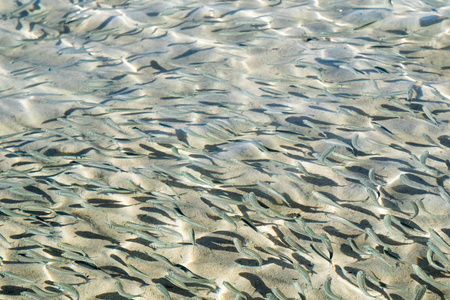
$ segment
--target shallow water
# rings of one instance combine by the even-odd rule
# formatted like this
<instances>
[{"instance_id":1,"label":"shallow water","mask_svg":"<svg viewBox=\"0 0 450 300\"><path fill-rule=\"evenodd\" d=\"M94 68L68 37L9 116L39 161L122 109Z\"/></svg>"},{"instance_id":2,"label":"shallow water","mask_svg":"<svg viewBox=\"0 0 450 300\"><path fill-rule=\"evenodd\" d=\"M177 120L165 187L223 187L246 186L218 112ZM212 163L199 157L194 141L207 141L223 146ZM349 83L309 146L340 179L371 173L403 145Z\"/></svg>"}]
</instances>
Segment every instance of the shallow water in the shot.
<instances>
[{"instance_id":1,"label":"shallow water","mask_svg":"<svg viewBox=\"0 0 450 300\"><path fill-rule=\"evenodd\" d=\"M325 299L415 299L419 287L427 286L423 299L446 299L450 297L450 226L450 169L449 8L447 1L61 1L1 1L0 67L1 235L0 299L130 299L166 299L165 292L173 299L284 299Z\"/></svg>"}]
</instances>

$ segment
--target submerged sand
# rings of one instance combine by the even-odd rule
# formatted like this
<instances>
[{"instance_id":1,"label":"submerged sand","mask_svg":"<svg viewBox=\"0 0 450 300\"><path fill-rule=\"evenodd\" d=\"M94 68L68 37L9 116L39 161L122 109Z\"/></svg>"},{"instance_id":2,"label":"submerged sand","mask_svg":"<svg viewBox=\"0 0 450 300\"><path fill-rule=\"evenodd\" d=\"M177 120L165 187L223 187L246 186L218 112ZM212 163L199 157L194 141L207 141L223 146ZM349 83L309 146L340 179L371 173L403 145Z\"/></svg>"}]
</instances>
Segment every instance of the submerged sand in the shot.
<instances>
[{"instance_id":1,"label":"submerged sand","mask_svg":"<svg viewBox=\"0 0 450 300\"><path fill-rule=\"evenodd\" d=\"M284 299L336 299L414 299L426 284L425 300L450 298L450 226L450 168L449 7L442 1L53 1L10 2L1 5L0 65L1 235L0 299L208 299Z\"/></svg>"}]
</instances>

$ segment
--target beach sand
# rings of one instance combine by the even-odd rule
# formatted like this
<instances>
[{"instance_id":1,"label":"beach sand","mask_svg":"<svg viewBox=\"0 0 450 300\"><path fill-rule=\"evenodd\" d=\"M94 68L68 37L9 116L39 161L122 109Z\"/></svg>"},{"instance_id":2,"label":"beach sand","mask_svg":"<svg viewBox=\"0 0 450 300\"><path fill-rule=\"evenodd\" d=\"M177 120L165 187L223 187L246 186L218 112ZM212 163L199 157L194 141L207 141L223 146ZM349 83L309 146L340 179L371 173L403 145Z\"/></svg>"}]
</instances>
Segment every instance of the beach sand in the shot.
<instances>
[{"instance_id":1,"label":"beach sand","mask_svg":"<svg viewBox=\"0 0 450 300\"><path fill-rule=\"evenodd\" d=\"M0 66L0 203L0 259L0 299L245 299L418 299L417 292L426 285L425 299L450 299L450 180L450 114L449 7L442 1L86 1L39 1L1 3Z\"/></svg>"}]
</instances>

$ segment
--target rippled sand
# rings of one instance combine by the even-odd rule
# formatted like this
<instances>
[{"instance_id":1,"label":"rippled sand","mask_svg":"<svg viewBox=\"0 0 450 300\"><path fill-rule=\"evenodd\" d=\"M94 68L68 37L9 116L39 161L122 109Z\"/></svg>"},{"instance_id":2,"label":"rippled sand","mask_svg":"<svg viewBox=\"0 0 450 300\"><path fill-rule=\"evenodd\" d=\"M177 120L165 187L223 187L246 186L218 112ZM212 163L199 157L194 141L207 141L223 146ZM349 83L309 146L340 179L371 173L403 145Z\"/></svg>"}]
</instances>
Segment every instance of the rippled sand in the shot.
<instances>
[{"instance_id":1,"label":"rippled sand","mask_svg":"<svg viewBox=\"0 0 450 300\"><path fill-rule=\"evenodd\" d=\"M0 64L1 236L0 299L221 299L387 299L419 299L417 295L426 284L424 299L450 299L450 180L450 116L449 5L445 1L84 1L3 1L1 5Z\"/></svg>"}]
</instances>

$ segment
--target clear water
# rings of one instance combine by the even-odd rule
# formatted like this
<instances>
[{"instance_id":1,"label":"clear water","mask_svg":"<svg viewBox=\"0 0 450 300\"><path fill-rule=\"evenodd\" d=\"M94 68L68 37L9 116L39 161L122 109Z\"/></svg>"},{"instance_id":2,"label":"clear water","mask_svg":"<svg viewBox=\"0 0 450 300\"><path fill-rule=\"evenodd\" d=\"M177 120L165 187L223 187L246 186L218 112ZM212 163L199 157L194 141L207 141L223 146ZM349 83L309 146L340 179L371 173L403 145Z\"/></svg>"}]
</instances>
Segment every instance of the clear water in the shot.
<instances>
[{"instance_id":1,"label":"clear water","mask_svg":"<svg viewBox=\"0 0 450 300\"><path fill-rule=\"evenodd\" d=\"M415 299L426 284L425 300L450 298L449 257L450 160L449 13L448 1L51 1L0 1L0 115L1 255L0 299L167 299L300 299Z\"/></svg>"}]
</instances>

